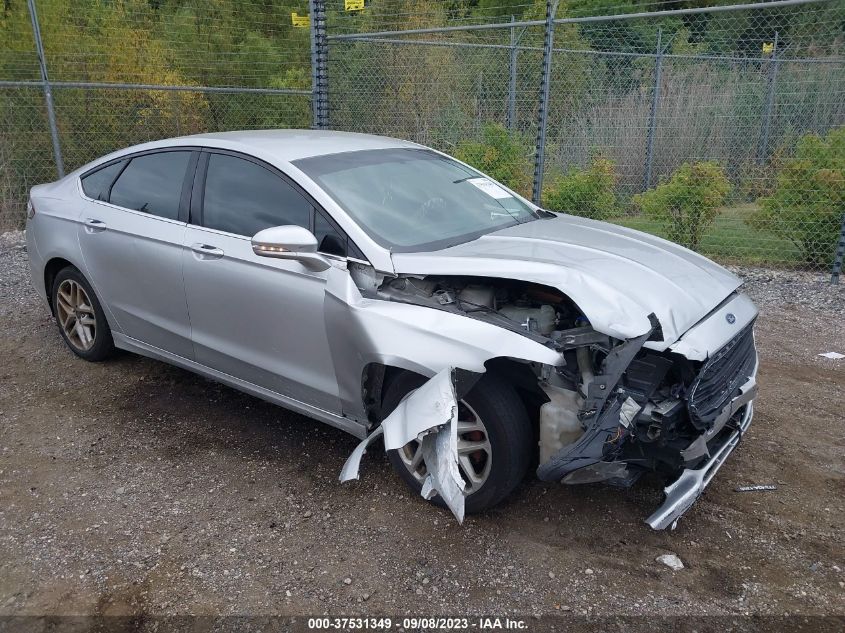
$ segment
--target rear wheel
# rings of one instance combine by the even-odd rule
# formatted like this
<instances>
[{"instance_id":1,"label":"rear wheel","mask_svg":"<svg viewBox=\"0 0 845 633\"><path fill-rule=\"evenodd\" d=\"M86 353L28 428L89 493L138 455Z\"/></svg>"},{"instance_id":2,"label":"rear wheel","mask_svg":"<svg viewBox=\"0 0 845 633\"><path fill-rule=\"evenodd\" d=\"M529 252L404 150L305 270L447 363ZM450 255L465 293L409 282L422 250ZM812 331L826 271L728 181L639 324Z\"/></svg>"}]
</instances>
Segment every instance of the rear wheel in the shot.
<instances>
[{"instance_id":1,"label":"rear wheel","mask_svg":"<svg viewBox=\"0 0 845 633\"><path fill-rule=\"evenodd\" d=\"M499 503L512 492L524 477L531 459L533 444L533 433L526 409L512 386L497 376L488 373L483 376L466 397L458 403L458 440L459 470L464 480L467 494L465 508L467 513L481 512ZM388 456L394 468L411 489L419 493L427 474L420 443L415 440L399 449L388 451ZM396 378L388 387L384 399L383 410L387 416L398 404L426 381L424 377L410 373L404 373ZM436 505L444 506L439 496L432 500Z\"/></svg>"},{"instance_id":2,"label":"rear wheel","mask_svg":"<svg viewBox=\"0 0 845 633\"><path fill-rule=\"evenodd\" d=\"M80 272L75 268L69 266L59 271L53 282L52 293L52 306L59 330L67 346L78 356L86 360L94 362L104 360L114 351L114 345L110 330L101 306L91 286Z\"/></svg>"}]
</instances>

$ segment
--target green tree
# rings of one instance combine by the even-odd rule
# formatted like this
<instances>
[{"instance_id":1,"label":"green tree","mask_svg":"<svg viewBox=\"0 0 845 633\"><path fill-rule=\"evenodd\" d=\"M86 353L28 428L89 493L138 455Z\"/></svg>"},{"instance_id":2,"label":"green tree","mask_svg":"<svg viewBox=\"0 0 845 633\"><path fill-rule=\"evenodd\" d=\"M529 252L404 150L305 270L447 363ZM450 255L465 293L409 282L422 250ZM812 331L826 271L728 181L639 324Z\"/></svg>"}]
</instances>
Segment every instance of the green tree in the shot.
<instances>
[{"instance_id":1,"label":"green tree","mask_svg":"<svg viewBox=\"0 0 845 633\"><path fill-rule=\"evenodd\" d=\"M615 192L617 177L613 161L600 157L595 157L586 169L571 169L566 175L554 180L544 193L543 199L548 209L596 219L605 219L613 215L617 210L617 200Z\"/></svg>"},{"instance_id":2,"label":"green tree","mask_svg":"<svg viewBox=\"0 0 845 633\"><path fill-rule=\"evenodd\" d=\"M502 183L524 195L530 195L531 181L528 156L529 152L527 142L521 135L509 131L499 124L488 123L483 128L481 141L461 141L454 153L455 157L486 173Z\"/></svg>"},{"instance_id":3,"label":"green tree","mask_svg":"<svg viewBox=\"0 0 845 633\"><path fill-rule=\"evenodd\" d=\"M666 226L668 238L689 248L697 249L704 233L714 221L722 204L732 187L721 165L712 161L692 163L685 163L678 168L667 181L648 191L635 195L632 199L634 206Z\"/></svg>"},{"instance_id":4,"label":"green tree","mask_svg":"<svg viewBox=\"0 0 845 633\"><path fill-rule=\"evenodd\" d=\"M775 191L770 197L760 199L760 209L750 218L753 226L769 230L794 242L800 249L806 263L815 266L826 266L831 264L839 232L842 215L845 211L845 126L830 131L825 137L810 133L798 141L793 158L785 161L777 176Z\"/></svg>"}]
</instances>

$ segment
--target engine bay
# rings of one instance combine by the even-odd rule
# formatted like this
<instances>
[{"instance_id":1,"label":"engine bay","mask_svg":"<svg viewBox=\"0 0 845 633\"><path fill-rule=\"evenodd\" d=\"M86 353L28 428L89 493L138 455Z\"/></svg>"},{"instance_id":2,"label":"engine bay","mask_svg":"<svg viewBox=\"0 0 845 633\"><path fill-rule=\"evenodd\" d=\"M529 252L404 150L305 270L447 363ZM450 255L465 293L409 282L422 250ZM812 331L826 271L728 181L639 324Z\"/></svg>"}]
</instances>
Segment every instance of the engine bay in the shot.
<instances>
[{"instance_id":1,"label":"engine bay","mask_svg":"<svg viewBox=\"0 0 845 633\"><path fill-rule=\"evenodd\" d=\"M397 301L408 301L485 320L493 320L503 327L526 334L533 338L546 338L554 341L557 332L574 328L587 321L578 307L565 295L556 289L537 284L512 280L469 277L431 277L399 277L387 280L378 288L377 295L381 298Z\"/></svg>"}]
</instances>

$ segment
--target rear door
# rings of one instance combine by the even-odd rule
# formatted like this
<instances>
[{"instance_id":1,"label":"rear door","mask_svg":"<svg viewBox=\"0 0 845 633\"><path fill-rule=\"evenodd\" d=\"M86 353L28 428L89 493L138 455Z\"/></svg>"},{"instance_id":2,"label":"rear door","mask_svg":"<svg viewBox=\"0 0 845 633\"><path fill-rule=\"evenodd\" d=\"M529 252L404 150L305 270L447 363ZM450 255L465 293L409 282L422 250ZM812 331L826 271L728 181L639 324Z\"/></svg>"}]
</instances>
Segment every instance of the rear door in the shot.
<instances>
[{"instance_id":1,"label":"rear door","mask_svg":"<svg viewBox=\"0 0 845 633\"><path fill-rule=\"evenodd\" d=\"M131 338L189 359L194 356L183 284L181 251L185 232L191 179L199 154L191 149L178 149L147 152L115 162L81 177L86 200L78 234L86 266L98 296L109 306L122 333Z\"/></svg>"},{"instance_id":2,"label":"rear door","mask_svg":"<svg viewBox=\"0 0 845 633\"><path fill-rule=\"evenodd\" d=\"M298 186L271 166L244 155L208 149L200 160L191 203L191 220L184 238L184 277L196 360L211 368L335 414L340 411L338 389L325 328L323 309L327 271L311 271L299 262L256 256L251 248L251 237L261 229L283 225L299 225L314 231L315 204ZM322 220L316 230L323 250L335 256L335 264L345 267L346 238Z\"/></svg>"}]
</instances>

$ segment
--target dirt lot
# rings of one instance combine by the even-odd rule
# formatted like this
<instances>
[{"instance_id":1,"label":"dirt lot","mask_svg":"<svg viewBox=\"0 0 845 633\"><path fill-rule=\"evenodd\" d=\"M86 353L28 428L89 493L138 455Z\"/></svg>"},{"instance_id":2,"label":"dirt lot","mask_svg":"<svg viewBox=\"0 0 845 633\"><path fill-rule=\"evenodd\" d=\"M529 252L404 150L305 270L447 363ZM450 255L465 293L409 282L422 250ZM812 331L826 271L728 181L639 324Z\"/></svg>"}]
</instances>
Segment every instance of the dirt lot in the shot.
<instances>
[{"instance_id":1,"label":"dirt lot","mask_svg":"<svg viewBox=\"0 0 845 633\"><path fill-rule=\"evenodd\" d=\"M663 614L845 614L845 421L845 362L818 358L817 353L845 349L845 295L809 275L748 271L751 293L763 306L757 331L761 357L759 406L750 432L700 501L673 532L654 532L642 522L662 498L656 481L642 481L629 492L598 486L566 487L529 480L500 508L457 525L450 515L409 494L378 449L367 453L359 482L340 486L336 476L357 440L348 435L162 363L127 354L101 365L79 361L65 348L46 309L29 285L26 254L18 234L0 238L0 313L5 323L0 339L0 615L47 614L407 614ZM667 551L678 554L686 568L675 573L654 559ZM776 483L774 492L735 492L736 485Z\"/></svg>"}]
</instances>

